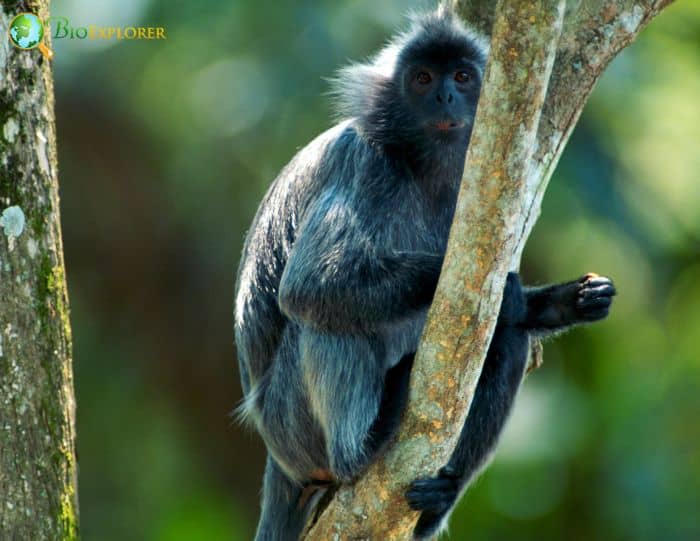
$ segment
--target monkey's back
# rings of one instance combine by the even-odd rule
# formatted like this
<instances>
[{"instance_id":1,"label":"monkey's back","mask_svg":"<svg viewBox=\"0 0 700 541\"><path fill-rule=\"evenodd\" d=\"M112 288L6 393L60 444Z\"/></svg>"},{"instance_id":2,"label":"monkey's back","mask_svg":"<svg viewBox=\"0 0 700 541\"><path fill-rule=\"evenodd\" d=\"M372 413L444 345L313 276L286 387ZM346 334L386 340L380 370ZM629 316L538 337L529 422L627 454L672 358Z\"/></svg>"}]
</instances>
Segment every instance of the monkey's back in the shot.
<instances>
[{"instance_id":1,"label":"monkey's back","mask_svg":"<svg viewBox=\"0 0 700 541\"><path fill-rule=\"evenodd\" d=\"M277 298L280 279L295 238L296 229L309 202L324 189L324 185L331 181L331 173L337 164L330 163L337 152L328 149L336 145L342 137L347 137L348 122L343 122L324 132L299 151L283 169L267 191L255 215L247 234L238 270L235 306L235 336L243 389L246 396L265 373L273 359L288 321L280 311Z\"/></svg>"}]
</instances>

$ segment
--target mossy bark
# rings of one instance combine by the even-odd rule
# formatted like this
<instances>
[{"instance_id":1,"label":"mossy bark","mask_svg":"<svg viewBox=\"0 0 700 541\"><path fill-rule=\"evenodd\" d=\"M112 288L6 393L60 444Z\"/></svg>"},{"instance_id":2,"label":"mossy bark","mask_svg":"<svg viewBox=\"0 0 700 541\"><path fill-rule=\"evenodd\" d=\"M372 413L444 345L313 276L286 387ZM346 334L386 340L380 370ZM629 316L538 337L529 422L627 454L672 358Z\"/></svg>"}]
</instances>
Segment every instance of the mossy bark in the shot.
<instances>
[{"instance_id":1,"label":"mossy bark","mask_svg":"<svg viewBox=\"0 0 700 541\"><path fill-rule=\"evenodd\" d=\"M453 7L482 31L492 35L491 50L445 262L413 368L409 401L395 442L354 486L341 487L327 507L315 518L304 538L308 541L344 540L409 541L418 514L407 508L404 492L412 480L433 475L447 461L466 417L491 337L507 271L518 268L523 247L538 216L544 191L570 134L596 81L609 63L670 0L597 0L593 2L554 0L501 0L494 2L475 0L448 0Z\"/></svg>"},{"instance_id":2,"label":"mossy bark","mask_svg":"<svg viewBox=\"0 0 700 541\"><path fill-rule=\"evenodd\" d=\"M50 66L37 49L25 51L14 48L5 35L10 21L18 12L31 11L45 21L48 16L48 0L29 2L4 2L0 4L0 203L0 212L9 207L19 207L26 220L21 233L8 227L0 228L0 540L73 540L78 538L73 383L71 361L71 337L60 225L52 76Z\"/></svg>"}]
</instances>

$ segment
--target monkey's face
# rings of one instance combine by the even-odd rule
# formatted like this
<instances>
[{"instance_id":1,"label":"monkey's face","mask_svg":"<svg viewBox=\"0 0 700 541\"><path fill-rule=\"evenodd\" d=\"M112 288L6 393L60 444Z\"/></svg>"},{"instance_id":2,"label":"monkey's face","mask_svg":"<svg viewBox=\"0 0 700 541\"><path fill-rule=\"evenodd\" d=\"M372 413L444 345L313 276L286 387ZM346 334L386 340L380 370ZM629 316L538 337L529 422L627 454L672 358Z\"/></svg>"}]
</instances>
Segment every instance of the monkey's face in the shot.
<instances>
[{"instance_id":1,"label":"monkey's face","mask_svg":"<svg viewBox=\"0 0 700 541\"><path fill-rule=\"evenodd\" d=\"M403 71L402 86L405 98L419 129L423 130L428 137L447 138L458 137L471 130L481 87L481 70L465 56L458 55L442 59L418 58L406 65Z\"/></svg>"}]
</instances>

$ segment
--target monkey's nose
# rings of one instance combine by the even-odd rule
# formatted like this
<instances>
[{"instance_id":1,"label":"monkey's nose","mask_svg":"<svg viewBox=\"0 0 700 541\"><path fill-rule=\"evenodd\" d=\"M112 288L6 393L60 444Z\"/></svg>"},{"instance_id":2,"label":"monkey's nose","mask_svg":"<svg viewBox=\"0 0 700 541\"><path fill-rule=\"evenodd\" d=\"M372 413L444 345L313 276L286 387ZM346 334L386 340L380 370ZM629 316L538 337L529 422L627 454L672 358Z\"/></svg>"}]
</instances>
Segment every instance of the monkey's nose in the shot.
<instances>
[{"instance_id":1,"label":"monkey's nose","mask_svg":"<svg viewBox=\"0 0 700 541\"><path fill-rule=\"evenodd\" d=\"M453 99L453 97L452 93L448 93L447 96L447 103L452 103ZM437 96L437 100L439 103L443 103L443 97L441 93L438 93Z\"/></svg>"}]
</instances>

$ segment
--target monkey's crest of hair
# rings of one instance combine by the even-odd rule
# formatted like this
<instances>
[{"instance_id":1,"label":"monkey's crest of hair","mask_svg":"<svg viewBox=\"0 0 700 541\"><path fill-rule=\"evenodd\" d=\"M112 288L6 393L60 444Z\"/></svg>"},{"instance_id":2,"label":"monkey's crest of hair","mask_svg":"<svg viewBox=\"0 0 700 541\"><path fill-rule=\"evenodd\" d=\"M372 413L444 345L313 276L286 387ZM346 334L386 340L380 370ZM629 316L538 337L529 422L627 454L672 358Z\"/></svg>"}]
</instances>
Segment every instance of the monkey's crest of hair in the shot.
<instances>
[{"instance_id":1,"label":"monkey's crest of hair","mask_svg":"<svg viewBox=\"0 0 700 541\"><path fill-rule=\"evenodd\" d=\"M443 5L434 11L426 13L417 12L409 14L410 26L407 30L396 35L376 54L364 62L356 63L341 68L331 80L331 95L334 101L337 120L341 121L353 117L358 119L360 129L369 133L385 132L391 128L385 124L393 124L397 119L386 117L397 112L392 110L386 110L387 96L396 97L399 93L396 77L397 71L408 56L429 47L442 46L448 47L457 43L467 48L479 66L484 67L490 45L485 36L473 29L466 26L451 9Z\"/></svg>"}]
</instances>

